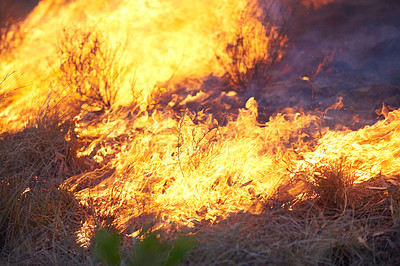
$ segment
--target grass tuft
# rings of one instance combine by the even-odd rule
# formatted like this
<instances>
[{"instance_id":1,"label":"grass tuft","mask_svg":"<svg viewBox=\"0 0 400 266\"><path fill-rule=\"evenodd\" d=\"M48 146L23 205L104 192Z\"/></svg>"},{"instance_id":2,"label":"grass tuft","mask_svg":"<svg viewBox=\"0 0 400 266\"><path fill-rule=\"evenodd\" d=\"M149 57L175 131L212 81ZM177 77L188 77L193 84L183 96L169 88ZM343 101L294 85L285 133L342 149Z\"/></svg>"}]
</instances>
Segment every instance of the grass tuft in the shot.
<instances>
[{"instance_id":1,"label":"grass tuft","mask_svg":"<svg viewBox=\"0 0 400 266\"><path fill-rule=\"evenodd\" d=\"M84 251L77 246L73 232L78 228L80 219L84 214L76 201L70 193L58 188L62 181L80 170L74 159L72 125L64 121L58 112L52 109L45 109L40 115L31 120L23 131L15 133L4 133L0 135L0 206L0 262L7 264L60 264L68 261L78 264L82 261L88 261Z\"/></svg>"}]
</instances>

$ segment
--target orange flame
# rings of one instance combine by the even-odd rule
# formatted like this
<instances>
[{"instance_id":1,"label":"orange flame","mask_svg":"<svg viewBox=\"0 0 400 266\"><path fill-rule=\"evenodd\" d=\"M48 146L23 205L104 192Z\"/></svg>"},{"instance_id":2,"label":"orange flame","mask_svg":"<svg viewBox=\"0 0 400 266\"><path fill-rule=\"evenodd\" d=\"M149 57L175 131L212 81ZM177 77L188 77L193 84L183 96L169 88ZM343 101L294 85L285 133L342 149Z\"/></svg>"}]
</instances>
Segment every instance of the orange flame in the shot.
<instances>
[{"instance_id":1,"label":"orange flame","mask_svg":"<svg viewBox=\"0 0 400 266\"><path fill-rule=\"evenodd\" d=\"M244 211L258 213L262 211L264 200L296 172L312 171L313 166L326 164L344 157L353 167L359 182L380 173L391 176L399 174L400 109L385 113L386 119L356 131L332 131L321 126L321 118L315 115L294 111L276 114L265 123L260 123L258 119L259 106L256 100L250 95L243 108L236 91L221 91L216 97L199 85L205 76L222 77L225 73L214 54L224 54L227 44L220 41L235 39L239 27L244 37L263 34L264 39L245 39L246 44L254 48L254 52L236 67L241 74L256 61L265 42L272 41L276 25L271 25L269 32L257 18L251 21L252 25L238 25L237 15L252 1L198 0L187 2L175 0L161 1L77 1L43 0L25 21L22 44L0 63L0 68L5 74L16 72L0 84L0 133L21 130L30 116L45 105L57 106L64 111L75 108L71 118L75 125L75 133L81 145L77 154L88 167L86 172L68 179L62 186L74 192L77 199L100 215L114 215L118 228L132 234L145 223L152 223L159 227L193 227L200 223L213 223L234 213ZM218 105L222 110L236 110L220 120L202 108L205 102ZM83 222L82 230L76 234L85 240L90 223ZM341 97L337 103L325 111L342 108L343 104ZM191 104L198 104L202 107L196 112L187 108ZM326 4L330 1L308 1L309 5ZM7 99L7 104L2 104L2 96ZM289 163L294 170L288 171Z\"/></svg>"}]
</instances>

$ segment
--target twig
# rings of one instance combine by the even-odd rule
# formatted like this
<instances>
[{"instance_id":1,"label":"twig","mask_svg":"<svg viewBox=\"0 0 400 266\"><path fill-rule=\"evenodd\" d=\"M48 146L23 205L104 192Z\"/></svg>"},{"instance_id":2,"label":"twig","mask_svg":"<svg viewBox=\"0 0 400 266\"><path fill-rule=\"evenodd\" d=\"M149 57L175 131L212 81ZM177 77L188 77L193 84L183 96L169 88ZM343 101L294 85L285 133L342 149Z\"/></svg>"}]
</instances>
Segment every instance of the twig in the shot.
<instances>
[{"instance_id":1,"label":"twig","mask_svg":"<svg viewBox=\"0 0 400 266\"><path fill-rule=\"evenodd\" d=\"M178 141L177 145L178 153L178 161L179 165L182 175L182 176L185 180L185 177L182 166L180 156L180 150L181 142L180 144L181 135L181 131L184 119L186 115L186 110L179 122L178 129Z\"/></svg>"}]
</instances>

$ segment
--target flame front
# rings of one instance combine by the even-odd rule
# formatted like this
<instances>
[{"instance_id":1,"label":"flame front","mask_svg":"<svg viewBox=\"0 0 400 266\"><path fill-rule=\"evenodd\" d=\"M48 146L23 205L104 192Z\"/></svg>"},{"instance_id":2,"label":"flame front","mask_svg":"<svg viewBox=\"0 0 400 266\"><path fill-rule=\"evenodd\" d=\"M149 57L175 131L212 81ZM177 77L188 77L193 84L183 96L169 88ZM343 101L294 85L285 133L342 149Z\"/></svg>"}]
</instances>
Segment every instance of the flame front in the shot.
<instances>
[{"instance_id":1,"label":"flame front","mask_svg":"<svg viewBox=\"0 0 400 266\"><path fill-rule=\"evenodd\" d=\"M62 186L71 190L83 205L89 206L102 215L115 215L118 229L134 232L148 222L160 227L192 227L200 223L213 223L239 211L262 212L264 200L295 173L315 165L328 164L344 158L355 167L358 180L364 180L380 174L391 176L399 174L399 130L400 111L396 110L388 114L385 120L356 131L349 130L333 131L321 126L323 118L318 115L289 110L285 113L276 114L264 123L258 122L258 102L250 94L244 101L238 95L237 83L224 90L201 83L208 77L222 78L226 71L218 60L230 60L225 50L231 40L235 40L239 28L244 36L263 36L263 38L240 40L255 48L252 54L238 66L238 71L243 72L266 53L256 47L268 47L280 25L264 26L258 18L245 22L238 18L245 8L256 4L245 0L229 1L196 0L189 2L175 0L163 1L66 1L47 0L41 2L25 21L22 44L5 56L0 66L2 73L14 73L2 83L0 95L9 95L6 105L1 105L0 116L1 133L22 130L32 113L38 113L45 104L72 113L64 119L74 120L76 137L81 145L77 154L91 170L69 178ZM212 107L225 114L217 119L215 114L206 110ZM282 58L283 49L276 60ZM289 165L295 170L288 172Z\"/></svg>"},{"instance_id":2,"label":"flame front","mask_svg":"<svg viewBox=\"0 0 400 266\"><path fill-rule=\"evenodd\" d=\"M79 49L79 45L94 39L85 40L87 33L93 33L92 37L98 39L103 49L115 54L117 62L105 62L113 65L117 64L120 74L117 80L113 80L119 91L116 104L129 105L133 100L141 105L141 110L146 110L153 92L159 89L158 85L168 82L176 83L180 80L200 78L210 74L222 75L223 71L216 61L215 54L225 47L221 43L221 35L226 39L231 38L236 31L238 14L248 4L246 0L234 1L210 1L202 0L186 3L179 1L74 1L65 1L47 0L41 2L25 21L23 26L24 42L7 56L8 60L0 64L3 73L15 73L8 82L12 87L24 86L23 97L15 97L16 105L10 105L1 115L5 120L8 128L12 128L11 124L14 118L19 121L13 126L17 129L21 124L19 118L10 116L18 105L30 105L32 99L47 97L50 90L54 90L57 94L62 94L56 87L60 86L59 70L63 60L69 60L59 53L68 52L63 45L75 45L69 49ZM256 28L264 28L260 23ZM69 69L67 74L75 70ZM131 91L134 83L135 91ZM32 104L35 107L39 101Z\"/></svg>"}]
</instances>

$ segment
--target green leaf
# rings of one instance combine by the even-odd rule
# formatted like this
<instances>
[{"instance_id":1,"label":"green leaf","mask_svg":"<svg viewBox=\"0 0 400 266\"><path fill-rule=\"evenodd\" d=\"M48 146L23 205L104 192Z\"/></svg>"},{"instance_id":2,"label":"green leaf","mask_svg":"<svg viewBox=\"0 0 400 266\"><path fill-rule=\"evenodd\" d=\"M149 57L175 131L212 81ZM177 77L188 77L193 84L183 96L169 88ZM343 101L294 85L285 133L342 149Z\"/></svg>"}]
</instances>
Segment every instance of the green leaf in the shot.
<instances>
[{"instance_id":1,"label":"green leaf","mask_svg":"<svg viewBox=\"0 0 400 266\"><path fill-rule=\"evenodd\" d=\"M102 230L97 231L95 235L95 258L100 261L108 265L117 265L121 262L120 250L121 246L119 234L105 229L100 229Z\"/></svg>"},{"instance_id":2,"label":"green leaf","mask_svg":"<svg viewBox=\"0 0 400 266\"><path fill-rule=\"evenodd\" d=\"M174 244L165 263L166 266L178 265L184 258L189 251L195 246L195 242L194 239L187 237L179 237L174 243Z\"/></svg>"}]
</instances>

